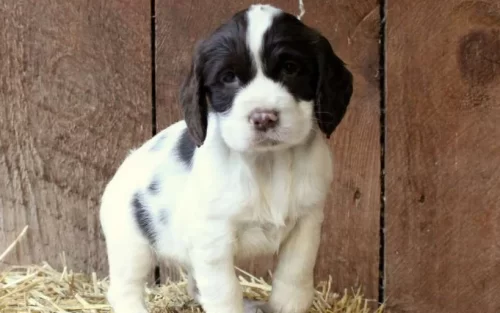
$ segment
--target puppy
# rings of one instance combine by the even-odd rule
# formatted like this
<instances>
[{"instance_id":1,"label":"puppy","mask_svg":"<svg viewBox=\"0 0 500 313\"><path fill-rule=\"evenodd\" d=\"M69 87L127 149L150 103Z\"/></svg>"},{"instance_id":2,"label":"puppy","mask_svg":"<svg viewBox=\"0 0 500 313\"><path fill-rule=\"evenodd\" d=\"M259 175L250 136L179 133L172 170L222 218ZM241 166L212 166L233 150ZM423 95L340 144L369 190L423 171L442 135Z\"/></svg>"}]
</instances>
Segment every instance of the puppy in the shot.
<instances>
[{"instance_id":1,"label":"puppy","mask_svg":"<svg viewBox=\"0 0 500 313\"><path fill-rule=\"evenodd\" d=\"M143 300L143 287L156 255L165 260L179 262L189 273L189 290L207 313L241 313L256 308L242 299L242 292L234 271L235 259L277 253L279 259L274 274L268 311L284 313L303 313L310 307L313 297L313 272L319 244L324 205L332 180L332 160L326 140L342 120L352 94L352 76L321 34L305 25L294 16L268 5L254 5L236 14L196 47L189 74L181 89L181 101L185 119L166 128L127 157L105 189L102 199L100 217L108 253L110 276L109 300L116 313L147 313Z\"/></svg>"}]
</instances>

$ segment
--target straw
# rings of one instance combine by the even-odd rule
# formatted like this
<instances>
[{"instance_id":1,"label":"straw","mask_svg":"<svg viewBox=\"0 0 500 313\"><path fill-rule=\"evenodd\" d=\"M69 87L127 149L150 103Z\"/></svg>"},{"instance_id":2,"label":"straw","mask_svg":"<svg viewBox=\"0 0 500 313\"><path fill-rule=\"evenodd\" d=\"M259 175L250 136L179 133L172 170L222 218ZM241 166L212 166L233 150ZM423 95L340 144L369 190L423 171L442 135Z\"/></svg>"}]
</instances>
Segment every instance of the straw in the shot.
<instances>
[{"instance_id":1,"label":"straw","mask_svg":"<svg viewBox=\"0 0 500 313\"><path fill-rule=\"evenodd\" d=\"M96 273L75 273L64 266L60 272L45 262L39 265L19 266L11 266L4 271L0 273L0 312L9 313L30 312L28 313L75 312L96 313L113 312L106 299L106 293L109 283L108 279L99 279ZM180 272L181 281L169 281L165 284L157 286L145 285L145 297L148 308L151 313L203 313L202 308L187 295L187 274ZM326 281L319 284L316 291L314 301L308 313L383 313L383 305L375 311L371 310L370 300L365 299L359 290L349 292L345 290L343 295L330 293L332 280L330 276ZM246 298L258 300L268 300L272 287L262 278L258 278L236 267L241 287ZM21 233L2 255L3 259L23 237L26 232L26 226Z\"/></svg>"}]
</instances>

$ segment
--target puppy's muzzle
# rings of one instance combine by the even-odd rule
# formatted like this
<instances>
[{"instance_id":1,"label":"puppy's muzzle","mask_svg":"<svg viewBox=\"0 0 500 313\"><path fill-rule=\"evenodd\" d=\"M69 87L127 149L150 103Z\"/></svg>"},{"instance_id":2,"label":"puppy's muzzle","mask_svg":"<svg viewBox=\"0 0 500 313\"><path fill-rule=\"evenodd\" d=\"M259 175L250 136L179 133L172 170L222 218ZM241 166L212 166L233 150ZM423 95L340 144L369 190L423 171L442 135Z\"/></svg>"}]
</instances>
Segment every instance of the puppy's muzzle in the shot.
<instances>
[{"instance_id":1,"label":"puppy's muzzle","mask_svg":"<svg viewBox=\"0 0 500 313\"><path fill-rule=\"evenodd\" d=\"M250 123L254 126L255 130L259 131L264 132L271 129L276 127L279 122L279 112L275 110L265 109L255 109L250 113L249 118Z\"/></svg>"}]
</instances>

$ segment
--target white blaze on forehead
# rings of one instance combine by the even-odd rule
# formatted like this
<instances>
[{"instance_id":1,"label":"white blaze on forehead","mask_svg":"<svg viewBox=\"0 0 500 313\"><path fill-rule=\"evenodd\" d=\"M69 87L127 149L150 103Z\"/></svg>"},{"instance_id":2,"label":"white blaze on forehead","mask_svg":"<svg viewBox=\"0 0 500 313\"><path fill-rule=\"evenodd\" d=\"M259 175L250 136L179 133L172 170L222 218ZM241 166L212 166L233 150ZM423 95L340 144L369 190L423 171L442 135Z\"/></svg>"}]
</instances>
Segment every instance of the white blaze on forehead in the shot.
<instances>
[{"instance_id":1,"label":"white blaze on forehead","mask_svg":"<svg viewBox=\"0 0 500 313\"><path fill-rule=\"evenodd\" d=\"M264 35L271 25L274 17L279 14L281 10L272 6L268 5L252 5L247 12L248 27L247 28L247 44L254 59L256 63L257 69L260 73L262 71L262 67L259 55L262 48L263 41Z\"/></svg>"}]
</instances>

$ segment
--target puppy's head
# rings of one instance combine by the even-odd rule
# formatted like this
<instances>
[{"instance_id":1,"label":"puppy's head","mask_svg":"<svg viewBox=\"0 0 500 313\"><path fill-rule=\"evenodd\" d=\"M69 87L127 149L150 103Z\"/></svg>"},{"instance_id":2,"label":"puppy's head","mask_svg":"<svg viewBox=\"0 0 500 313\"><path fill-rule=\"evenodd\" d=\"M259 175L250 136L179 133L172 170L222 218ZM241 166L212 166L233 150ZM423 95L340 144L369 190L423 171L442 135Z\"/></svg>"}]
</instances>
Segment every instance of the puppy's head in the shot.
<instances>
[{"instance_id":1,"label":"puppy's head","mask_svg":"<svg viewBox=\"0 0 500 313\"><path fill-rule=\"evenodd\" d=\"M343 118L352 94L352 75L333 51L327 39L318 32L306 26L295 17L269 5L253 5L249 9L239 12L196 47L189 75L181 88L181 100L189 132L198 146L202 145L207 133L208 112L212 110L217 116L222 137L228 146L237 151L263 151L287 148L304 142L311 132L318 129L329 137Z\"/></svg>"}]
</instances>

